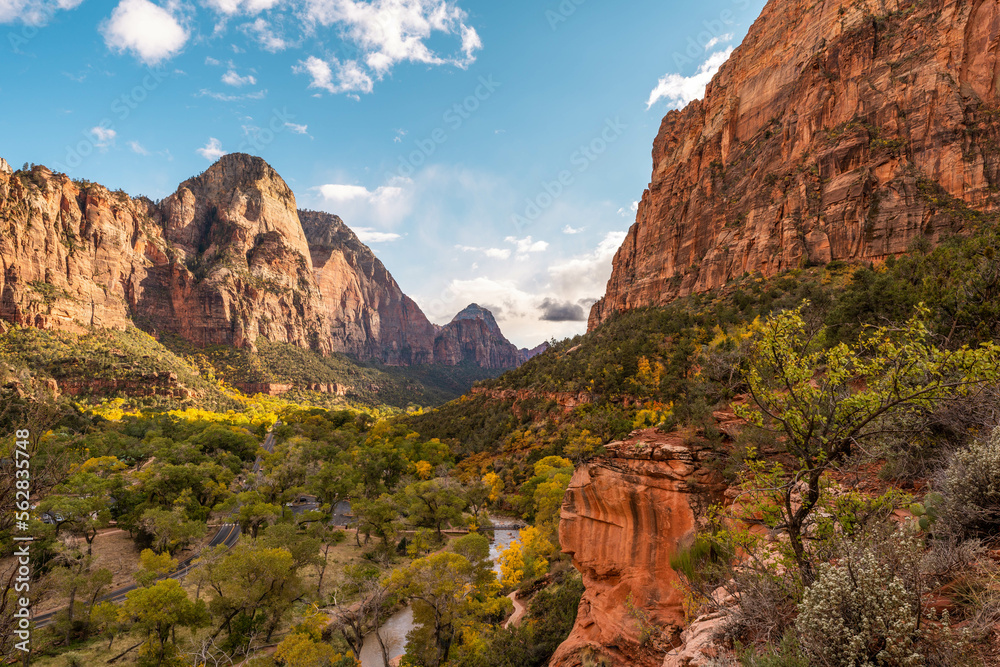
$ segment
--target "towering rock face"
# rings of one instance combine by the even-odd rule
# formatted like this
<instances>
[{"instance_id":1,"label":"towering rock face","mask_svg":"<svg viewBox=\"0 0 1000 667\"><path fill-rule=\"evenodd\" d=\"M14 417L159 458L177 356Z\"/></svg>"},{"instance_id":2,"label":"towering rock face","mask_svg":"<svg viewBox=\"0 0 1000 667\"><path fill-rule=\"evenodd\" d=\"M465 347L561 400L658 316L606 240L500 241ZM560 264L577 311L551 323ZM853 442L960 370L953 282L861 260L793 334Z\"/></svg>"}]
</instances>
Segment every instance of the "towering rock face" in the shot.
<instances>
[{"instance_id":1,"label":"towering rock face","mask_svg":"<svg viewBox=\"0 0 1000 667\"><path fill-rule=\"evenodd\" d=\"M818 4L805 0L770 0L745 39L710 84L703 99L666 115L654 143L652 178L639 206L636 221L616 256L606 296L591 309L590 329L618 311L667 303L676 297L721 286L728 280L756 270L768 275L808 263L836 260L877 260L905 251L918 236L932 242L996 210L1000 170L1000 153L995 148L1000 132L1000 4L995 0L832 0Z\"/></svg>"},{"instance_id":2,"label":"towering rock face","mask_svg":"<svg viewBox=\"0 0 1000 667\"><path fill-rule=\"evenodd\" d=\"M388 364L403 365L430 363L434 361L434 340L437 332L413 300L404 294L382 263L337 216L321 212L299 211L299 215L308 243L316 280L323 297L327 323L336 351L351 353L363 358L377 358Z\"/></svg>"},{"instance_id":3,"label":"towering rock face","mask_svg":"<svg viewBox=\"0 0 1000 667\"><path fill-rule=\"evenodd\" d=\"M0 170L0 318L23 325L81 331L91 326L123 329L131 320L133 311L142 303L154 317L173 315L166 285L170 271L156 268L169 266L168 249L159 227L159 211L146 199L133 200L122 193L112 193L101 187L76 183L41 166L27 172L12 173Z\"/></svg>"},{"instance_id":4,"label":"towering rock face","mask_svg":"<svg viewBox=\"0 0 1000 667\"><path fill-rule=\"evenodd\" d=\"M519 366L523 359L521 352L504 337L491 312L476 304L471 304L455 316L451 322L440 329L434 343L434 358L436 362L448 365L455 365L465 360L487 368L513 368Z\"/></svg>"},{"instance_id":5,"label":"towering rock face","mask_svg":"<svg viewBox=\"0 0 1000 667\"><path fill-rule=\"evenodd\" d=\"M265 161L243 154L226 155L204 173L185 182L161 205L164 233L173 250L170 278L170 291L175 318L157 322L157 326L171 330L200 345L221 344L252 346L258 337L328 352L332 346L323 329L324 301L315 280L309 246L296 212L294 193Z\"/></svg>"},{"instance_id":6,"label":"towering rock face","mask_svg":"<svg viewBox=\"0 0 1000 667\"><path fill-rule=\"evenodd\" d=\"M629 605L646 613L650 623L675 636L685 624L683 605L684 589L670 565L670 558L680 547L690 545L710 503L719 501L724 488L721 478L705 464L707 447L686 443L679 437L651 429L634 433L625 441L608 444L606 455L576 470L563 501L559 531L561 549L572 557L574 566L582 573L585 588L573 630L550 661L550 667L581 667L581 651L588 648L609 659L616 667L638 665L660 666L664 655L641 645L639 622L629 610Z\"/></svg>"},{"instance_id":7,"label":"towering rock face","mask_svg":"<svg viewBox=\"0 0 1000 667\"><path fill-rule=\"evenodd\" d=\"M159 205L37 167L28 172L12 172L4 160L0 168L0 319L25 325L82 331L90 327L122 328L134 324L154 332L173 332L198 345L226 344L252 348L260 337L322 352L342 352L395 365L472 362L489 368L511 368L522 362L518 351L504 338L490 312L471 306L443 329L430 323L415 302L404 294L384 266L337 216L297 210L293 192L263 159L232 153L185 183Z\"/></svg>"}]
</instances>

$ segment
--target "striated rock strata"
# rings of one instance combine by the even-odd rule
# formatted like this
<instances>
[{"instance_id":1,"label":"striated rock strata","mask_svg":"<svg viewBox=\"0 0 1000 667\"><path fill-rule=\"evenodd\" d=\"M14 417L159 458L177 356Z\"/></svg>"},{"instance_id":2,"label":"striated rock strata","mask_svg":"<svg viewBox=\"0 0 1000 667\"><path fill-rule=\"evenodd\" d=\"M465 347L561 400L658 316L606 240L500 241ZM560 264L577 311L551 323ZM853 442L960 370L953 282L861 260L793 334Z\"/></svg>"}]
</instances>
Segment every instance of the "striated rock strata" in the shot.
<instances>
[{"instance_id":1,"label":"striated rock strata","mask_svg":"<svg viewBox=\"0 0 1000 667\"><path fill-rule=\"evenodd\" d=\"M918 237L934 242L996 210L1000 171L1000 69L1000 3L988 0L770 0L744 40L708 86L703 99L666 115L654 143L652 177L627 237L615 258L606 296L592 307L589 324L592 329L618 311L666 303L677 297L718 287L748 271L770 275L811 262L838 260L877 260L906 251Z\"/></svg>"},{"instance_id":2,"label":"striated rock strata","mask_svg":"<svg viewBox=\"0 0 1000 667\"><path fill-rule=\"evenodd\" d=\"M614 665L661 665L664 652L640 646L640 626L629 605L647 615L649 621L675 638L684 625L683 591L676 574L670 567L670 559L680 546L690 544L709 504L719 500L724 489L721 478L706 465L710 452L703 445L689 444L675 434L667 435L653 429L633 433L627 440L607 445L607 454L577 469L570 483L563 502L559 532L561 549L572 557L574 566L582 573L585 589L572 633L553 656L550 667L580 667L583 663L581 654L589 650L605 657Z\"/></svg>"},{"instance_id":3,"label":"striated rock strata","mask_svg":"<svg viewBox=\"0 0 1000 667\"><path fill-rule=\"evenodd\" d=\"M491 368L509 368L521 364L520 354L503 336L489 312L472 306L443 329L430 323L413 300L406 296L380 261L336 215L297 210L294 194L273 168L259 158L240 154L226 155L200 175L181 184L176 192L158 204L37 167L13 173L5 161L0 164L0 319L28 326L81 332L91 327L121 329L133 324L153 333L174 333L200 346L223 344L253 349L259 337L325 353L342 352L395 365L472 363Z\"/></svg>"}]
</instances>

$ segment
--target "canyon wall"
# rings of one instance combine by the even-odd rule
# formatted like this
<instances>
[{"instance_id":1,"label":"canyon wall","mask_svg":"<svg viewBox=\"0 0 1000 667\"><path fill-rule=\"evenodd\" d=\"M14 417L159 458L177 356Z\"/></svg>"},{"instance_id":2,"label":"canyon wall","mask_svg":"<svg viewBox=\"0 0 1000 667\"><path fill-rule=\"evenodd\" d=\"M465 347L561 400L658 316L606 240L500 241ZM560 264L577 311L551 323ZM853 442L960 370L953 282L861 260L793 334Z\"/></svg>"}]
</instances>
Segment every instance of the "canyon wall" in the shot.
<instances>
[{"instance_id":1,"label":"canyon wall","mask_svg":"<svg viewBox=\"0 0 1000 667\"><path fill-rule=\"evenodd\" d=\"M646 665L656 667L662 663L665 647L654 642L643 647L640 637L643 623L655 625L667 633L663 640L675 640L685 623L683 606L684 590L670 564L670 558L679 548L690 545L709 505L720 501L724 486L720 476L707 465L711 453L706 446L651 429L632 433L628 439L607 445L607 453L576 470L564 497L559 531L561 549L572 557L573 565L582 573L585 590L571 634L554 655L549 667L580 667L587 651L604 657L616 666Z\"/></svg>"},{"instance_id":2,"label":"canyon wall","mask_svg":"<svg viewBox=\"0 0 1000 667\"><path fill-rule=\"evenodd\" d=\"M592 307L589 324L591 330L617 312L644 306L663 305L680 296L716 288L748 272L768 275L807 264L837 260L876 261L905 251L920 237L933 243L996 212L1000 182L1000 69L1000 2L992 0L770 0L744 40L710 83L703 99L666 115L654 142L652 179L639 204L636 220L615 257L606 296Z\"/></svg>"},{"instance_id":3,"label":"canyon wall","mask_svg":"<svg viewBox=\"0 0 1000 667\"><path fill-rule=\"evenodd\" d=\"M14 173L4 160L0 166L0 319L22 325L82 332L92 327L122 329L133 324L155 334L172 332L200 346L221 344L253 349L259 337L325 353L341 352L394 365L471 363L490 368L510 368L521 364L523 357L503 336L488 310L470 307L445 328L431 324L414 301L404 294L381 262L336 215L297 210L294 194L273 168L259 158L241 154L226 155L200 175L181 184L176 192L158 204L84 181L75 181L40 166Z\"/></svg>"}]
</instances>

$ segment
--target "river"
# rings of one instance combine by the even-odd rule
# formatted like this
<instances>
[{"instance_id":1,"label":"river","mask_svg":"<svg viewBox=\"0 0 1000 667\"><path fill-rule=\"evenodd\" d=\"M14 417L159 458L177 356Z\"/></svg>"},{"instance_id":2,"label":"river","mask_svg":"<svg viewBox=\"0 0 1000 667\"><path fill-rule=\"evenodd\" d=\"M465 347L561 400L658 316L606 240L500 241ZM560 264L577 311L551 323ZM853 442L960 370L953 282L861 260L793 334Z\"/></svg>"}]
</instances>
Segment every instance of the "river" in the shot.
<instances>
[{"instance_id":1,"label":"river","mask_svg":"<svg viewBox=\"0 0 1000 667\"><path fill-rule=\"evenodd\" d=\"M413 612L410 606L392 615L383 625L381 632L384 641L389 649L390 660L399 657L405 653L406 635L413 627ZM372 632L365 639L361 653L360 660L363 667L384 667L378 642ZM499 575L500 570L498 560L499 552L507 547L517 537L519 530L496 530L494 534L494 540L491 544L490 556L494 564L494 570Z\"/></svg>"}]
</instances>

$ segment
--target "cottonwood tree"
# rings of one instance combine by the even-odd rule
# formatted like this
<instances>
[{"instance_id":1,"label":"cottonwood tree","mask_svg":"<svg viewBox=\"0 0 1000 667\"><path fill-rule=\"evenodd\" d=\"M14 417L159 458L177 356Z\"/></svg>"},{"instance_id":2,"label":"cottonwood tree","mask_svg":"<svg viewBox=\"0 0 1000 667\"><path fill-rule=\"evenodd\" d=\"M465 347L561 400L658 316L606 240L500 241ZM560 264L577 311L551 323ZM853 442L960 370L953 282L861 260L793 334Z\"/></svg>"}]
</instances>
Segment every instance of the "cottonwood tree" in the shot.
<instances>
[{"instance_id":1,"label":"cottonwood tree","mask_svg":"<svg viewBox=\"0 0 1000 667\"><path fill-rule=\"evenodd\" d=\"M467 502L445 479L417 482L406 487L400 496L400 504L406 509L410 522L415 526L435 529L439 542L443 540L442 530L445 524L454 524L460 521Z\"/></svg>"},{"instance_id":2,"label":"cottonwood tree","mask_svg":"<svg viewBox=\"0 0 1000 667\"><path fill-rule=\"evenodd\" d=\"M169 664L177 653L176 644L171 640L177 627L186 627L192 630L209 625L210 619L204 600L192 601L176 579L163 579L148 587L139 588L128 593L120 614L121 621L146 634L146 642L142 649L143 661L154 665Z\"/></svg>"},{"instance_id":3,"label":"cottonwood tree","mask_svg":"<svg viewBox=\"0 0 1000 667\"><path fill-rule=\"evenodd\" d=\"M775 526L788 533L792 554L805 584L810 585L815 579L813 563L804 543L805 532L821 496L823 475L852 455L860 444L904 423L907 413L929 410L943 401L961 400L979 387L1000 377L1000 348L990 342L975 348L943 349L934 345L924 322L928 312L921 306L915 317L902 326L872 328L855 343L823 347L823 330L810 336L802 316L803 307L778 313L755 325L743 371L753 403L737 407L737 413L751 423L783 436L783 446L797 460L791 474L769 475L765 493L774 498Z\"/></svg>"}]
</instances>

